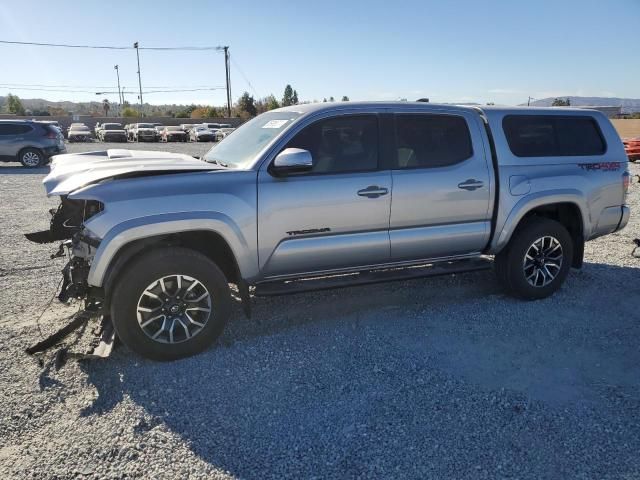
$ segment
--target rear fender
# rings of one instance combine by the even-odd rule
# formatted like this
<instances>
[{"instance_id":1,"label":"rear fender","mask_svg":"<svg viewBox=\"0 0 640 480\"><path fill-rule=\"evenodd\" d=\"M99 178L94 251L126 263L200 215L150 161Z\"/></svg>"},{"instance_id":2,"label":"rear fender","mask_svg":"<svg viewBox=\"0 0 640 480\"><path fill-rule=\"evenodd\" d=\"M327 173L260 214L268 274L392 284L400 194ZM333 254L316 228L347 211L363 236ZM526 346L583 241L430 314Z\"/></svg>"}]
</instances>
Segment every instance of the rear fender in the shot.
<instances>
[{"instance_id":1,"label":"rear fender","mask_svg":"<svg viewBox=\"0 0 640 480\"><path fill-rule=\"evenodd\" d=\"M542 206L560 203L568 203L575 204L581 212L583 232L587 233L591 231L591 221L585 197L579 190L571 189L558 189L560 190L542 191L526 196L516 203L504 222L502 226L497 226L497 233L494 237L489 253L495 254L501 251L508 243L520 222L528 213L537 208Z\"/></svg>"}]
</instances>

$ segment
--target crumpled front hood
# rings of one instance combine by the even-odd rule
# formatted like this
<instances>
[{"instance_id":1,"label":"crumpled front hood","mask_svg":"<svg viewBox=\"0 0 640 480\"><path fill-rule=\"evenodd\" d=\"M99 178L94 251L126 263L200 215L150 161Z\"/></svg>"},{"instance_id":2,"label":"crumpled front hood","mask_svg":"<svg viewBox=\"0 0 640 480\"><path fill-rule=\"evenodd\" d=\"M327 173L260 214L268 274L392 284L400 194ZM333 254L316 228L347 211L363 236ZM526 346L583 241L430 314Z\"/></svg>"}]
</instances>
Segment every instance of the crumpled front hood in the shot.
<instances>
[{"instance_id":1,"label":"crumpled front hood","mask_svg":"<svg viewBox=\"0 0 640 480\"><path fill-rule=\"evenodd\" d=\"M89 152L77 154L66 154L54 156L51 165L51 171L43 181L47 195L65 195L79 188L103 180L131 174L152 175L156 172L161 173L173 172L180 173L200 170L204 171L221 169L220 166L202 161L188 155L165 152L145 151L135 151L124 149L110 149L106 151Z\"/></svg>"}]
</instances>

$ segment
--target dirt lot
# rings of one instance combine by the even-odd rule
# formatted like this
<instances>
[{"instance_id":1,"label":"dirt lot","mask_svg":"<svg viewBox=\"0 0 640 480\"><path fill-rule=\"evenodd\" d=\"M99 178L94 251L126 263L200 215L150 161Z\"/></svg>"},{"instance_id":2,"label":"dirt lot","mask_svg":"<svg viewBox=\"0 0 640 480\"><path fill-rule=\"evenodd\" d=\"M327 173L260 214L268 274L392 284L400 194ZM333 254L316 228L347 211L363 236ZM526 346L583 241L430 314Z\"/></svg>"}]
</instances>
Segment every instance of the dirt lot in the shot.
<instances>
[{"instance_id":1,"label":"dirt lot","mask_svg":"<svg viewBox=\"0 0 640 480\"><path fill-rule=\"evenodd\" d=\"M621 138L640 138L640 119L614 119L612 121Z\"/></svg>"},{"instance_id":2,"label":"dirt lot","mask_svg":"<svg viewBox=\"0 0 640 480\"><path fill-rule=\"evenodd\" d=\"M47 228L47 210L57 202L45 199L40 183L47 170L31 171L0 164L0 426L0 478L458 478L640 479L640 260L631 256L632 239L640 236L640 184L633 184L629 200L634 214L626 230L587 244L585 268L572 272L564 288L552 298L536 302L519 302L503 295L490 272L254 300L254 321L248 321L236 307L230 326L216 346L196 357L168 364L147 362L120 346L107 361L71 362L57 372L48 356L42 366L22 350L41 336L35 321L57 288L62 260L48 260L55 247L29 244L21 233ZM76 307L55 306L41 321L42 335L55 330ZM150 145L139 146L202 153L209 145ZM96 147L71 145L71 152ZM632 172L640 175L640 165L631 165Z\"/></svg>"}]
</instances>

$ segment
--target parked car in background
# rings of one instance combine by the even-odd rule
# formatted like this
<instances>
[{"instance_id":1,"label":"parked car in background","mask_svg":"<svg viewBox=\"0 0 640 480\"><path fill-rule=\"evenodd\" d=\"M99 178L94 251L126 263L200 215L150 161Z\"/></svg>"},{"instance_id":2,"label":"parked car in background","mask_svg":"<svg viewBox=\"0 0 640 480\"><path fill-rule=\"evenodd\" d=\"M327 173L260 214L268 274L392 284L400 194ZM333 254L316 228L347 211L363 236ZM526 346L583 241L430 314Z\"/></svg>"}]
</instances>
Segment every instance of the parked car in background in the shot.
<instances>
[{"instance_id":1,"label":"parked car in background","mask_svg":"<svg viewBox=\"0 0 640 480\"><path fill-rule=\"evenodd\" d=\"M71 123L69 127L67 129L67 134L68 136L68 132L76 128L81 127L85 127L90 128L84 123Z\"/></svg>"},{"instance_id":2,"label":"parked car in background","mask_svg":"<svg viewBox=\"0 0 640 480\"><path fill-rule=\"evenodd\" d=\"M35 118L31 120L33 121L37 121L41 123L47 124L53 126L59 130L61 132L63 132L63 128L60 125L58 121L50 120L36 120Z\"/></svg>"},{"instance_id":3,"label":"parked car in background","mask_svg":"<svg viewBox=\"0 0 640 480\"><path fill-rule=\"evenodd\" d=\"M120 123L104 123L101 128L99 132L99 140L106 142L127 142L127 135L124 129Z\"/></svg>"},{"instance_id":4,"label":"parked car in background","mask_svg":"<svg viewBox=\"0 0 640 480\"><path fill-rule=\"evenodd\" d=\"M92 141L92 134L90 128L83 123L72 123L69 128L67 134L67 138L69 142L87 142Z\"/></svg>"},{"instance_id":5,"label":"parked car in background","mask_svg":"<svg viewBox=\"0 0 640 480\"><path fill-rule=\"evenodd\" d=\"M154 142L159 140L155 133L157 133L153 124L149 123L135 123L129 131L129 138L134 141L138 142L145 141L150 141Z\"/></svg>"},{"instance_id":6,"label":"parked car in background","mask_svg":"<svg viewBox=\"0 0 640 480\"><path fill-rule=\"evenodd\" d=\"M191 129L196 125L192 124L180 124L180 128L184 131L187 138L188 140L190 135Z\"/></svg>"},{"instance_id":7,"label":"parked car in background","mask_svg":"<svg viewBox=\"0 0 640 480\"><path fill-rule=\"evenodd\" d=\"M162 132L166 126L162 125L153 124L156 131L156 136L158 141L161 140Z\"/></svg>"},{"instance_id":8,"label":"parked car in background","mask_svg":"<svg viewBox=\"0 0 640 480\"><path fill-rule=\"evenodd\" d=\"M220 128L221 128L221 125L218 123L202 123L201 125L215 132L216 131Z\"/></svg>"},{"instance_id":9,"label":"parked car in background","mask_svg":"<svg viewBox=\"0 0 640 480\"><path fill-rule=\"evenodd\" d=\"M55 126L41 122L24 120L0 120L0 161L11 162L20 162L24 167L33 168L45 165L51 156L61 153L67 153L62 132Z\"/></svg>"},{"instance_id":10,"label":"parked car in background","mask_svg":"<svg viewBox=\"0 0 640 480\"><path fill-rule=\"evenodd\" d=\"M216 142L220 141L231 133L236 129L234 128L220 128L214 134Z\"/></svg>"},{"instance_id":11,"label":"parked car in background","mask_svg":"<svg viewBox=\"0 0 640 480\"><path fill-rule=\"evenodd\" d=\"M187 134L182 130L180 126L167 126L162 129L161 134L161 140L164 142L176 141L185 142L187 141Z\"/></svg>"},{"instance_id":12,"label":"parked car in background","mask_svg":"<svg viewBox=\"0 0 640 480\"><path fill-rule=\"evenodd\" d=\"M211 130L203 126L199 125L191 129L190 133L189 140L194 142L209 141L214 141L215 133Z\"/></svg>"}]
</instances>

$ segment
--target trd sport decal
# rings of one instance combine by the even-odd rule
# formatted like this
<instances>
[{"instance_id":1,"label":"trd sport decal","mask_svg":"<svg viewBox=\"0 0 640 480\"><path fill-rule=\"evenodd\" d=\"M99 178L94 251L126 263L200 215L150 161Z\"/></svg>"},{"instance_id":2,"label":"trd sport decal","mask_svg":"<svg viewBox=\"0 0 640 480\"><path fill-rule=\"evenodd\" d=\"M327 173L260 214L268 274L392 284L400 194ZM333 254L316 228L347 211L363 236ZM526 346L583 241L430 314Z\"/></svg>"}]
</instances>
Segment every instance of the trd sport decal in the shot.
<instances>
[{"instance_id":1,"label":"trd sport decal","mask_svg":"<svg viewBox=\"0 0 640 480\"><path fill-rule=\"evenodd\" d=\"M591 171L597 171L595 170L604 171L618 171L621 166L621 162L601 162L597 163L581 163L577 165L584 170Z\"/></svg>"},{"instance_id":2,"label":"trd sport decal","mask_svg":"<svg viewBox=\"0 0 640 480\"><path fill-rule=\"evenodd\" d=\"M309 234L318 233L329 232L332 230L331 229L327 227L322 228L312 229L298 230L285 232L290 236L302 235Z\"/></svg>"}]
</instances>

